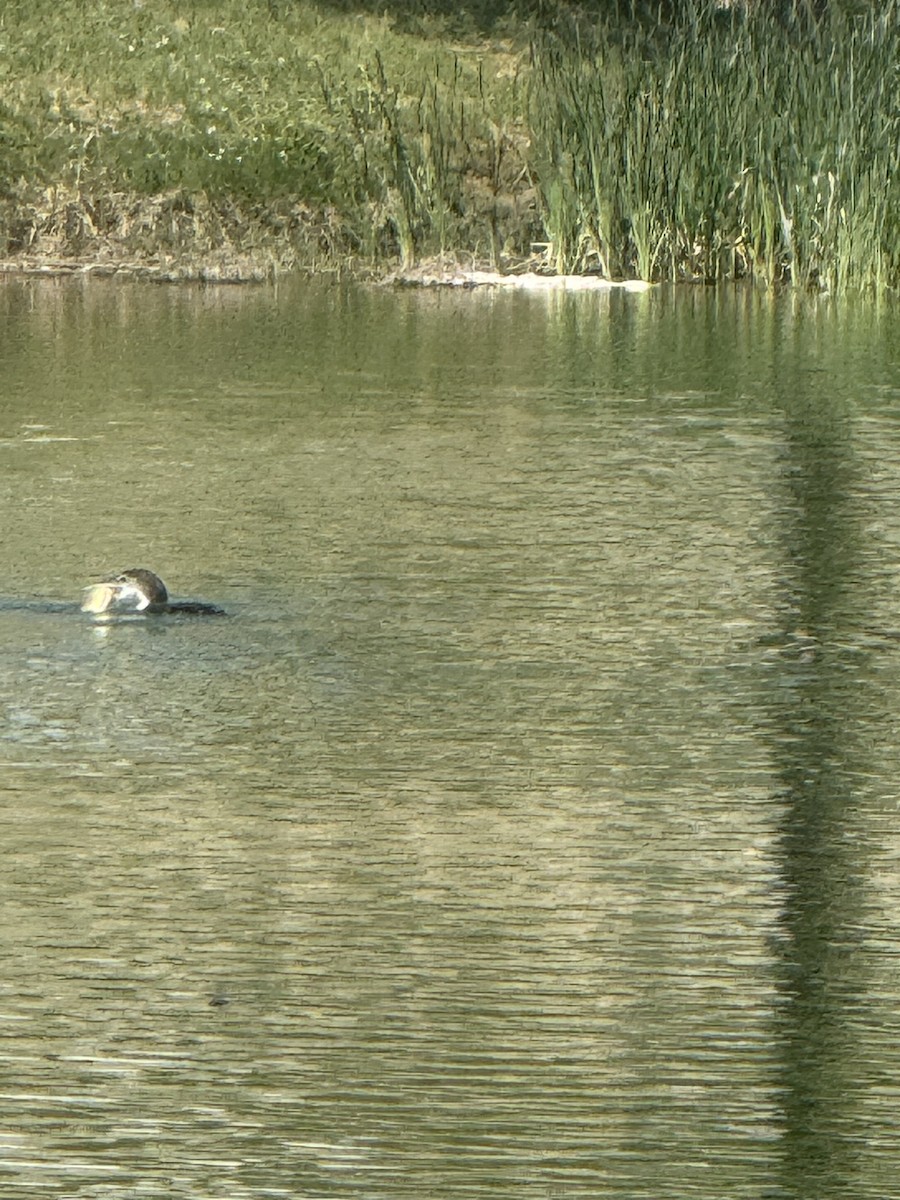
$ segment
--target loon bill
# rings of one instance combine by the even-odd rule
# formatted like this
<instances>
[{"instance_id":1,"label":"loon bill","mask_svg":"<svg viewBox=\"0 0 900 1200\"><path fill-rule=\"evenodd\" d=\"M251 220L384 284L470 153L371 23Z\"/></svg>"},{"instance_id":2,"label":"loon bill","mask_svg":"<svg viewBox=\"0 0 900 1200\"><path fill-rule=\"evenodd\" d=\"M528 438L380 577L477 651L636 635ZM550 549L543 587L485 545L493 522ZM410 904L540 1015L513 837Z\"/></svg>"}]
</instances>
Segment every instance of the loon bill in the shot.
<instances>
[{"instance_id":1,"label":"loon bill","mask_svg":"<svg viewBox=\"0 0 900 1200\"><path fill-rule=\"evenodd\" d=\"M224 610L214 605L192 601L173 602L169 600L167 588L161 579L151 571L139 568L130 568L84 588L85 595L81 605L81 610L96 615L111 613L141 613L154 614L177 613L188 615L224 615Z\"/></svg>"}]
</instances>

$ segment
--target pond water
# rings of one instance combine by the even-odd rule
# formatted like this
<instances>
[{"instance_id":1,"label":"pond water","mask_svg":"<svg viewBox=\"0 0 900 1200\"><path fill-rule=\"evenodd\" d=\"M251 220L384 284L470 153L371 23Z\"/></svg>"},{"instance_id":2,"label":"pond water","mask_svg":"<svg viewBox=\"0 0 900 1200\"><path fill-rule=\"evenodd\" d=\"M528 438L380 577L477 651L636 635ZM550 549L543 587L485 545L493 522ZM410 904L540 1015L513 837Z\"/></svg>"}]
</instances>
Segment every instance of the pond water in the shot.
<instances>
[{"instance_id":1,"label":"pond water","mask_svg":"<svg viewBox=\"0 0 900 1200\"><path fill-rule=\"evenodd\" d=\"M396 291L306 283L242 289L11 280L0 283L0 831L4 869L0 878L0 1182L4 1195L107 1198L364 1197L371 1200L874 1197L893 1194L900 1157L895 1131L900 1072L900 613L900 320L895 309L719 291L549 295ZM77 609L82 586L127 565L153 568L176 595L222 604L227 618L97 621Z\"/></svg>"}]
</instances>

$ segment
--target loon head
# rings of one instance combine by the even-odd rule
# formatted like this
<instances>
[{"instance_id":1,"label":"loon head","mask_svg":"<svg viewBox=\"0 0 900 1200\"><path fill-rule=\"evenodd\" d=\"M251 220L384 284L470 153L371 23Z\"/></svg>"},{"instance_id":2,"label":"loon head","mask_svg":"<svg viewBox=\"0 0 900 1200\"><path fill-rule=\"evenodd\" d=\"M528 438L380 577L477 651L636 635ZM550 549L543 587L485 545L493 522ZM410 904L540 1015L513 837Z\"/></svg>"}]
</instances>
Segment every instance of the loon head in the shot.
<instances>
[{"instance_id":1,"label":"loon head","mask_svg":"<svg viewBox=\"0 0 900 1200\"><path fill-rule=\"evenodd\" d=\"M151 571L138 568L129 568L85 589L86 594L81 606L83 611L99 614L104 613L114 606L137 612L156 609L168 603L168 593L163 581Z\"/></svg>"}]
</instances>

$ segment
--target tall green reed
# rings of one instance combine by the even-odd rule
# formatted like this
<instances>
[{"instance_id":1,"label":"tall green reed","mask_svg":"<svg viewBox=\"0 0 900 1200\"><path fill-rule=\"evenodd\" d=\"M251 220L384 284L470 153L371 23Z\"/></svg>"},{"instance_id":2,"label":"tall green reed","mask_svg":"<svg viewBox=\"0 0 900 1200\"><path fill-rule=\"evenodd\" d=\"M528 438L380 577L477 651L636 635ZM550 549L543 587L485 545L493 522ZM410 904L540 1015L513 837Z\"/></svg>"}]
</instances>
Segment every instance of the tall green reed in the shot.
<instances>
[{"instance_id":1,"label":"tall green reed","mask_svg":"<svg viewBox=\"0 0 900 1200\"><path fill-rule=\"evenodd\" d=\"M771 285L782 281L833 289L900 285L900 100L897 65L900 60L900 10L895 0L854 13L834 3L818 18L801 5L783 18L766 5L721 7L697 1L661 31L636 21L583 24L536 39L531 110L536 174L555 267L562 270L598 269L608 275L636 275L645 279L755 277Z\"/></svg>"},{"instance_id":2,"label":"tall green reed","mask_svg":"<svg viewBox=\"0 0 900 1200\"><path fill-rule=\"evenodd\" d=\"M439 255L464 249L478 257L499 258L501 246L501 195L513 187L513 176L524 172L522 149L525 139L516 131L514 117L506 115L517 101L506 99L511 108L496 105L485 89L480 69L476 78L457 58L420 61L406 77L390 73L377 50L369 62L361 64L349 81L322 67L320 82L333 125L329 140L336 180L346 203L349 197L355 212L354 223L367 232L366 254L377 259L397 253L407 268L424 255Z\"/></svg>"}]
</instances>

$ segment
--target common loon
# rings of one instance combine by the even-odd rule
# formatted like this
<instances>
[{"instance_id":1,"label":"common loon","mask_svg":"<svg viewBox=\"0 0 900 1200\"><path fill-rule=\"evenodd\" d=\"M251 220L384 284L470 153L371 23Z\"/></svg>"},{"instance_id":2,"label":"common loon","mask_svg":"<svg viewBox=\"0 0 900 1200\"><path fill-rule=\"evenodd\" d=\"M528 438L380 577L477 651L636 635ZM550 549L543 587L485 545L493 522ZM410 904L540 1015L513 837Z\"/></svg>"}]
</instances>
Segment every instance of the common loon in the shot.
<instances>
[{"instance_id":1,"label":"common loon","mask_svg":"<svg viewBox=\"0 0 900 1200\"><path fill-rule=\"evenodd\" d=\"M214 605L192 601L173 602L169 600L167 589L162 580L151 571L139 568L130 568L84 589L85 596L81 606L82 610L96 615L121 612L157 614L210 615L224 615L224 610Z\"/></svg>"}]
</instances>

